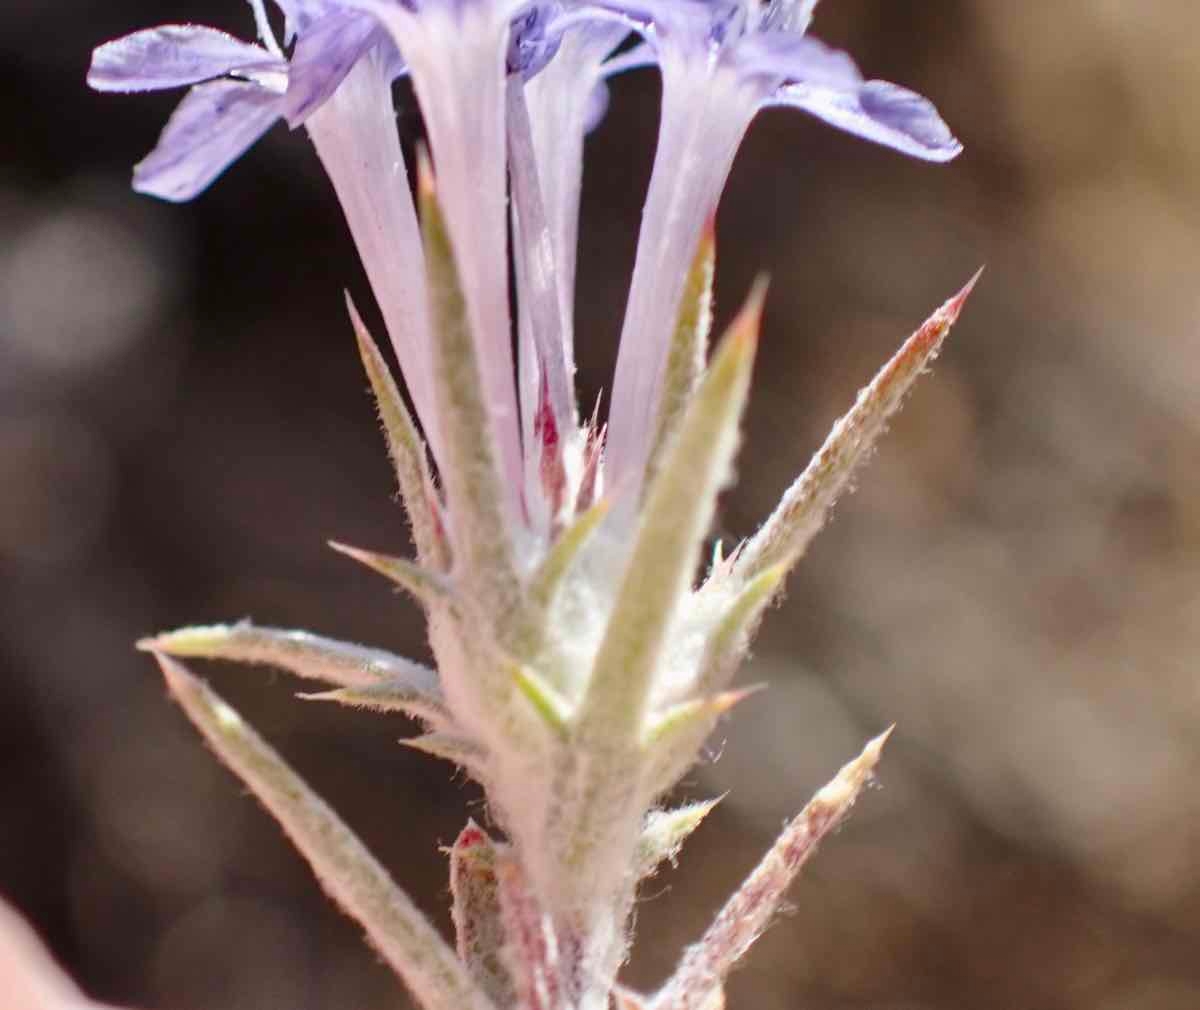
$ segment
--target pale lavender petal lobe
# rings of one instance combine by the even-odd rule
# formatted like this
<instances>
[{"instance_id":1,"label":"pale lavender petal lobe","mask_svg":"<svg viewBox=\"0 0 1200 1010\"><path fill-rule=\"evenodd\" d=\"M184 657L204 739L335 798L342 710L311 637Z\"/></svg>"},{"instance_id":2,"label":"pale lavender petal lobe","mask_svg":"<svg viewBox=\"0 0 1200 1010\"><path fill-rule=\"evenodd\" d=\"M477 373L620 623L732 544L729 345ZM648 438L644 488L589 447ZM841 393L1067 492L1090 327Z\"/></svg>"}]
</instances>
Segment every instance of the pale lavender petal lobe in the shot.
<instances>
[{"instance_id":1,"label":"pale lavender petal lobe","mask_svg":"<svg viewBox=\"0 0 1200 1010\"><path fill-rule=\"evenodd\" d=\"M381 35L374 19L365 13L351 11L334 13L316 23L299 37L291 59L287 96L284 105L284 114L292 128L298 126L318 107L330 98L356 63Z\"/></svg>"},{"instance_id":2,"label":"pale lavender petal lobe","mask_svg":"<svg viewBox=\"0 0 1200 1010\"><path fill-rule=\"evenodd\" d=\"M746 79L763 78L774 79L775 83L803 81L830 87L852 87L862 82L862 76L852 58L846 53L809 36L799 36L785 32L756 32L738 40L729 57Z\"/></svg>"},{"instance_id":3,"label":"pale lavender petal lobe","mask_svg":"<svg viewBox=\"0 0 1200 1010\"><path fill-rule=\"evenodd\" d=\"M168 122L156 148L134 169L134 190L172 201L181 202L191 199L201 192L262 135L279 118L281 96L254 83L220 80L195 86L178 106Z\"/></svg>"},{"instance_id":4,"label":"pale lavender petal lobe","mask_svg":"<svg viewBox=\"0 0 1200 1010\"><path fill-rule=\"evenodd\" d=\"M187 86L238 72L286 71L286 63L259 46L244 42L214 28L192 25L165 25L136 32L98 47L94 53L87 80L92 88L102 91L128 92L166 89Z\"/></svg>"},{"instance_id":5,"label":"pale lavender petal lobe","mask_svg":"<svg viewBox=\"0 0 1200 1010\"><path fill-rule=\"evenodd\" d=\"M801 109L842 130L916 158L936 162L948 162L962 152L962 145L952 134L932 104L920 95L894 84L880 81L869 81L854 89L829 88L803 82L785 86L779 90L769 103Z\"/></svg>"},{"instance_id":6,"label":"pale lavender petal lobe","mask_svg":"<svg viewBox=\"0 0 1200 1010\"><path fill-rule=\"evenodd\" d=\"M307 30L317 20L337 6L347 6L339 3L339 0L274 0L275 5L283 12L285 21L284 41L290 44L297 35Z\"/></svg>"}]
</instances>

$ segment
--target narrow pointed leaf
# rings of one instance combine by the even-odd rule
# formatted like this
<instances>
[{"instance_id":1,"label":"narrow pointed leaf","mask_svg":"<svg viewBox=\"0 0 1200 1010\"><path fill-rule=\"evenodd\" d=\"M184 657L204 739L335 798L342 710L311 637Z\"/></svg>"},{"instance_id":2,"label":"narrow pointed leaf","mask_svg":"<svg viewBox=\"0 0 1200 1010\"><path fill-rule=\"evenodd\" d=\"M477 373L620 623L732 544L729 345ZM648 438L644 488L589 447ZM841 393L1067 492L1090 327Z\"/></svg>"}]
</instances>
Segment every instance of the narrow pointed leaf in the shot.
<instances>
[{"instance_id":1,"label":"narrow pointed leaf","mask_svg":"<svg viewBox=\"0 0 1200 1010\"><path fill-rule=\"evenodd\" d=\"M496 871L497 845L472 819L460 833L450 851L450 884L453 901L452 912L458 955L477 984L499 1008L516 1006L514 983L504 961L505 935L501 916Z\"/></svg>"},{"instance_id":2,"label":"narrow pointed leaf","mask_svg":"<svg viewBox=\"0 0 1200 1010\"><path fill-rule=\"evenodd\" d=\"M735 599L707 642L692 692L699 695L707 695L724 689L732 678L739 664L744 657L765 610L770 604L787 573L787 569L781 564L766 568L750 580Z\"/></svg>"},{"instance_id":3,"label":"narrow pointed leaf","mask_svg":"<svg viewBox=\"0 0 1200 1010\"><path fill-rule=\"evenodd\" d=\"M316 693L303 693L297 696L304 700L336 703L350 707L383 713L401 713L439 726L448 724L449 716L442 704L432 705L426 692L414 690L410 682L399 679L392 679L364 686Z\"/></svg>"},{"instance_id":4,"label":"narrow pointed leaf","mask_svg":"<svg viewBox=\"0 0 1200 1010\"><path fill-rule=\"evenodd\" d=\"M671 707L650 722L645 735L645 747L652 750L671 743L683 736L690 736L697 727L716 719L728 712L747 697L764 689L766 684L759 684L736 691L729 691L680 703Z\"/></svg>"},{"instance_id":5,"label":"narrow pointed leaf","mask_svg":"<svg viewBox=\"0 0 1200 1010\"><path fill-rule=\"evenodd\" d=\"M605 498L580 514L575 519L559 536L545 557L531 575L526 592L526 597L530 606L536 614L543 615L548 611L558 590L581 550L609 512L610 502Z\"/></svg>"},{"instance_id":6,"label":"narrow pointed leaf","mask_svg":"<svg viewBox=\"0 0 1200 1010\"><path fill-rule=\"evenodd\" d=\"M432 372L442 443L441 471L449 508L456 570L470 586L472 598L480 600L493 615L506 613L516 601L517 583L511 552L509 522L504 505L510 494L502 485L493 434L464 295L460 285L449 235L437 198L427 160L421 158L418 190L431 305L433 335Z\"/></svg>"},{"instance_id":7,"label":"narrow pointed leaf","mask_svg":"<svg viewBox=\"0 0 1200 1010\"><path fill-rule=\"evenodd\" d=\"M762 684L735 691L730 691L681 703L666 711L648 728L644 745L648 766L645 776L645 787L651 799L670 789L696 761L701 749L722 716L748 697L763 689Z\"/></svg>"},{"instance_id":8,"label":"narrow pointed leaf","mask_svg":"<svg viewBox=\"0 0 1200 1010\"><path fill-rule=\"evenodd\" d=\"M364 927L371 944L406 983L425 1010L492 1010L492 1006L438 932L338 816L223 700L179 663L160 653L157 657L171 693L220 758L269 810L307 861L330 898Z\"/></svg>"},{"instance_id":9,"label":"narrow pointed leaf","mask_svg":"<svg viewBox=\"0 0 1200 1010\"><path fill-rule=\"evenodd\" d=\"M605 445L607 426L598 426L594 417L591 425L586 429L583 456L583 468L576 497L575 506L576 512L582 512L592 507L596 499L600 482L600 473ZM600 404L598 400L596 407L597 412Z\"/></svg>"},{"instance_id":10,"label":"narrow pointed leaf","mask_svg":"<svg viewBox=\"0 0 1200 1010\"><path fill-rule=\"evenodd\" d=\"M687 278L682 298L679 316L667 355L657 427L648 465L648 478L652 480L658 469L661 455L673 435L700 380L704 366L706 349L713 318L713 284L715 269L715 221L710 219L702 235Z\"/></svg>"},{"instance_id":11,"label":"narrow pointed leaf","mask_svg":"<svg viewBox=\"0 0 1200 1010\"><path fill-rule=\"evenodd\" d=\"M460 736L443 732L433 732L416 737L399 740L402 745L450 762L462 768L478 781L485 764L487 755L483 749L472 741Z\"/></svg>"},{"instance_id":12,"label":"narrow pointed leaf","mask_svg":"<svg viewBox=\"0 0 1200 1010\"><path fill-rule=\"evenodd\" d=\"M590 679L580 717L580 734L630 739L640 734L646 702L662 646L680 603L688 591L716 505L717 494L728 482L738 441L738 426L746 399L758 335L764 289L760 283L733 324L695 396L664 459L662 469L650 489L623 580Z\"/></svg>"},{"instance_id":13,"label":"narrow pointed leaf","mask_svg":"<svg viewBox=\"0 0 1200 1010\"><path fill-rule=\"evenodd\" d=\"M338 552L368 567L392 581L406 591L427 609L438 603L447 602L452 595L449 581L438 573L406 559L352 547L335 541L329 541L329 546Z\"/></svg>"},{"instance_id":14,"label":"narrow pointed leaf","mask_svg":"<svg viewBox=\"0 0 1200 1010\"><path fill-rule=\"evenodd\" d=\"M651 1003L652 1010L706 1010L736 962L770 923L786 890L815 851L821 840L844 820L862 790L871 779L890 730L868 743L859 757L843 767L835 778L818 792L800 814L789 823L762 861L725 905L701 940L687 950L676 972Z\"/></svg>"},{"instance_id":15,"label":"narrow pointed leaf","mask_svg":"<svg viewBox=\"0 0 1200 1010\"><path fill-rule=\"evenodd\" d=\"M735 574L749 579L770 566L780 564L790 569L804 554L809 544L822 527L831 508L849 484L857 467L867 456L912 385L938 353L979 277L978 273L957 295L942 306L900 349L860 394L853 408L839 420L803 474L793 484L762 528L742 549L735 564Z\"/></svg>"},{"instance_id":16,"label":"narrow pointed leaf","mask_svg":"<svg viewBox=\"0 0 1200 1010\"><path fill-rule=\"evenodd\" d=\"M233 624L188 627L138 641L138 649L185 658L200 658L276 666L298 676L351 688L366 687L388 681L398 681L410 685L412 691L425 697L432 707L443 708L437 674L427 667L383 650L326 638L303 631L257 626L246 620Z\"/></svg>"},{"instance_id":17,"label":"narrow pointed leaf","mask_svg":"<svg viewBox=\"0 0 1200 1010\"><path fill-rule=\"evenodd\" d=\"M570 708L567 702L555 689L533 670L527 667L518 665L512 672L517 687L546 725L558 736L565 735L570 717Z\"/></svg>"},{"instance_id":18,"label":"narrow pointed leaf","mask_svg":"<svg viewBox=\"0 0 1200 1010\"><path fill-rule=\"evenodd\" d=\"M409 518L414 543L419 560L442 572L448 567L447 546L440 535L434 504L426 492L432 481L425 447L385 360L364 324L348 293L346 300L361 359L370 383L396 477L401 499Z\"/></svg>"},{"instance_id":19,"label":"narrow pointed leaf","mask_svg":"<svg viewBox=\"0 0 1200 1010\"><path fill-rule=\"evenodd\" d=\"M711 800L698 802L674 809L659 809L650 812L645 819L636 854L639 879L654 873L661 863L669 861L674 865L679 851L686 840L724 797L719 797Z\"/></svg>"}]
</instances>

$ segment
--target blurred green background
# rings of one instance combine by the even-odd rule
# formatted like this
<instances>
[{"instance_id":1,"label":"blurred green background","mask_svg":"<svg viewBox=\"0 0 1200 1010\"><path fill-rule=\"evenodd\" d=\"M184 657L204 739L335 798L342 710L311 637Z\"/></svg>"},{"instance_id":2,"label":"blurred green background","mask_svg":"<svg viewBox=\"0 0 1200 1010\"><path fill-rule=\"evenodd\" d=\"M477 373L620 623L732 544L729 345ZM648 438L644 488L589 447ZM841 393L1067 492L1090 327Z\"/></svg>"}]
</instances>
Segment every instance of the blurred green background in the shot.
<instances>
[{"instance_id":1,"label":"blurred green background","mask_svg":"<svg viewBox=\"0 0 1200 1010\"><path fill-rule=\"evenodd\" d=\"M654 985L765 847L776 828L874 732L899 723L880 781L794 889L794 909L770 930L732 983L730 1007L778 1010L1191 1010L1200 1005L1200 497L1200 65L1196 0L825 0L815 33L852 51L868 72L932 96L967 147L946 169L910 162L785 111L761 115L738 160L719 218L718 310L726 319L760 269L774 278L739 484L723 501L721 533L749 534L878 363L982 262L989 268L959 327L769 620L745 681L771 682L725 725L679 795L731 793L683 856L645 889L631 981ZM306 139L279 128L196 204L171 208L128 192L129 166L151 146L174 98L93 96L82 84L91 46L140 25L196 19L249 35L249 12L239 1L4 0L0 27L0 892L17 903L93 995L161 1010L372 1010L406 1004L351 924L326 904L277 829L205 751L131 642L142 634L184 623L249 617L424 654L416 610L323 546L326 537L401 552L406 537L341 303L342 287L370 301L335 202ZM259 670L206 668L215 683L338 807L442 926L448 928L445 845L480 801L450 768L396 746L407 724L294 701L295 681ZM610 116L589 143L578 320L583 403L608 385L656 124L657 80L647 72L617 82ZM420 126L405 95L399 125L411 140Z\"/></svg>"}]
</instances>

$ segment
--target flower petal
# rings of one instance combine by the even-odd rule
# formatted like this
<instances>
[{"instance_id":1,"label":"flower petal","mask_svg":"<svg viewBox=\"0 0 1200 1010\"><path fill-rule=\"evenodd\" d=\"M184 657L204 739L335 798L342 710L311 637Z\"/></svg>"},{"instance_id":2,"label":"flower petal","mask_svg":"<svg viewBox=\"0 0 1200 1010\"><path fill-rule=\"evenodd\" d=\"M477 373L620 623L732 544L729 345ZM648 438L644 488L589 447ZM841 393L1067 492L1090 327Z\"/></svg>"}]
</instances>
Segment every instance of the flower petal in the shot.
<instances>
[{"instance_id":1,"label":"flower petal","mask_svg":"<svg viewBox=\"0 0 1200 1010\"><path fill-rule=\"evenodd\" d=\"M0 899L0 983L3 987L6 1005L41 1010L64 1010L71 1007L81 1010L88 1005L79 990L60 968L32 928L4 901Z\"/></svg>"},{"instance_id":2,"label":"flower petal","mask_svg":"<svg viewBox=\"0 0 1200 1010\"><path fill-rule=\"evenodd\" d=\"M813 37L796 35L789 32L767 31L749 34L738 40L733 49L732 57L740 73L747 77L769 77L788 82L802 82L831 87L854 87L862 82L862 76L855 62L847 53L829 46Z\"/></svg>"},{"instance_id":3,"label":"flower petal","mask_svg":"<svg viewBox=\"0 0 1200 1010\"><path fill-rule=\"evenodd\" d=\"M519 413L515 387L508 291L508 227L505 108L509 24L518 0L455 4L429 3L415 13L401 4L376 0L345 0L372 13L389 32L407 61L437 171L438 184L462 289L467 299L470 331L476 344L476 357L488 407L489 425L498 455L501 487L513 527L524 521L520 487L522 473Z\"/></svg>"},{"instance_id":4,"label":"flower petal","mask_svg":"<svg viewBox=\"0 0 1200 1010\"><path fill-rule=\"evenodd\" d=\"M920 159L935 162L948 162L962 152L962 145L953 135L932 104L922 96L892 83L881 81L868 81L855 88L845 89L804 82L783 86L767 103L790 106L801 109L844 131Z\"/></svg>"},{"instance_id":5,"label":"flower petal","mask_svg":"<svg viewBox=\"0 0 1200 1010\"><path fill-rule=\"evenodd\" d=\"M245 42L216 29L197 25L165 25L133 33L100 46L94 52L87 80L91 87L100 91L129 92L165 89L188 86L236 72L286 71L286 63L259 46Z\"/></svg>"},{"instance_id":6,"label":"flower petal","mask_svg":"<svg viewBox=\"0 0 1200 1010\"><path fill-rule=\"evenodd\" d=\"M799 34L803 34L811 23L818 0L773 0L767 6L763 16L764 23L773 28L777 28Z\"/></svg>"},{"instance_id":7,"label":"flower petal","mask_svg":"<svg viewBox=\"0 0 1200 1010\"><path fill-rule=\"evenodd\" d=\"M310 25L325 15L335 4L336 0L274 0L275 5L283 12L285 21L284 40L288 45L300 34L306 31Z\"/></svg>"},{"instance_id":8,"label":"flower petal","mask_svg":"<svg viewBox=\"0 0 1200 1010\"><path fill-rule=\"evenodd\" d=\"M281 96L250 82L220 80L194 87L178 106L168 122L156 148L134 169L134 190L177 202L187 201L199 194L264 133L280 115Z\"/></svg>"},{"instance_id":9,"label":"flower petal","mask_svg":"<svg viewBox=\"0 0 1200 1010\"><path fill-rule=\"evenodd\" d=\"M365 13L354 11L338 11L319 21L299 36L291 59L287 96L283 110L290 126L297 127L317 108L328 100L360 58L375 44L382 43L395 54L396 76L402 71L403 65L393 45L379 29L374 19Z\"/></svg>"},{"instance_id":10,"label":"flower petal","mask_svg":"<svg viewBox=\"0 0 1200 1010\"><path fill-rule=\"evenodd\" d=\"M661 124L654 164L643 212L635 261L620 341L609 413L608 438L605 455L605 481L620 492L615 521L622 525L632 520L656 428L662 384L671 337L675 330L686 279L707 219L713 216L737 149L761 102L761 88L744 87L739 74L724 67L711 74L705 64L672 60L665 62Z\"/></svg>"},{"instance_id":11,"label":"flower petal","mask_svg":"<svg viewBox=\"0 0 1200 1010\"><path fill-rule=\"evenodd\" d=\"M378 47L359 60L333 95L305 124L336 193L385 323L420 422L436 459L441 459L440 440L430 369L430 335L424 261L417 218L409 187L408 173L396 126L388 68Z\"/></svg>"},{"instance_id":12,"label":"flower petal","mask_svg":"<svg viewBox=\"0 0 1200 1010\"><path fill-rule=\"evenodd\" d=\"M652 66L658 64L658 57L652 46L647 41L639 41L637 44L605 61L601 68L604 77L606 78L631 70Z\"/></svg>"}]
</instances>

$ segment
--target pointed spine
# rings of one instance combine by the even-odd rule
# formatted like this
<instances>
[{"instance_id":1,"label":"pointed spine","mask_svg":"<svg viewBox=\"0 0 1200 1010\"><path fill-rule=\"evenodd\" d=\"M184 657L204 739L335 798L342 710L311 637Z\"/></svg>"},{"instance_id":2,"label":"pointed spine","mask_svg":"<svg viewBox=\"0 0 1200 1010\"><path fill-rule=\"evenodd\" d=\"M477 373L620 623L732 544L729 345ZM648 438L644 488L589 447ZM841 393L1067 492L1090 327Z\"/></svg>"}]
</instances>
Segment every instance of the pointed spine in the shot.
<instances>
[{"instance_id":1,"label":"pointed spine","mask_svg":"<svg viewBox=\"0 0 1200 1010\"><path fill-rule=\"evenodd\" d=\"M536 672L530 668L518 665L513 672L514 679L516 686L548 728L558 737L564 737L567 733L570 716L570 707L566 700Z\"/></svg>"},{"instance_id":2,"label":"pointed spine","mask_svg":"<svg viewBox=\"0 0 1200 1010\"><path fill-rule=\"evenodd\" d=\"M432 484L426 449L385 360L362 320L348 293L346 302L363 366L369 380L397 481L400 497L409 519L414 543L419 560L441 572L448 567L447 545L441 536L435 503L427 493Z\"/></svg>"},{"instance_id":3,"label":"pointed spine","mask_svg":"<svg viewBox=\"0 0 1200 1010\"><path fill-rule=\"evenodd\" d=\"M680 703L665 712L648 727L644 745L646 758L645 787L648 799L652 800L673 786L696 761L700 750L720 719L747 698L763 689L765 685L759 684L735 691L729 691Z\"/></svg>"},{"instance_id":4,"label":"pointed spine","mask_svg":"<svg viewBox=\"0 0 1200 1010\"><path fill-rule=\"evenodd\" d=\"M746 653L765 611L770 604L787 574L786 566L776 565L763 570L744 586L712 633L700 662L696 681L692 688L693 694L706 695L723 690L729 683Z\"/></svg>"},{"instance_id":5,"label":"pointed spine","mask_svg":"<svg viewBox=\"0 0 1200 1010\"><path fill-rule=\"evenodd\" d=\"M592 422L586 429L584 435L583 466L575 501L575 512L582 512L592 507L599 490L601 464L603 457L607 430L606 426L598 426L594 416ZM599 411L599 400L595 409Z\"/></svg>"},{"instance_id":6,"label":"pointed spine","mask_svg":"<svg viewBox=\"0 0 1200 1010\"><path fill-rule=\"evenodd\" d=\"M715 270L715 219L710 218L699 241L684 288L679 316L667 355L657 427L648 464L648 479L652 480L659 467L661 455L678 425L703 373L706 349L713 318L713 285Z\"/></svg>"},{"instance_id":7,"label":"pointed spine","mask_svg":"<svg viewBox=\"0 0 1200 1010\"><path fill-rule=\"evenodd\" d=\"M156 655L170 691L216 753L268 809L309 864L329 897L364 927L371 943L412 991L418 1002L427 1010L494 1010L440 935L340 818L228 705L181 664L165 656Z\"/></svg>"},{"instance_id":8,"label":"pointed spine","mask_svg":"<svg viewBox=\"0 0 1200 1010\"><path fill-rule=\"evenodd\" d=\"M775 564L791 569L805 553L809 544L822 527L829 512L881 434L917 378L934 359L979 278L979 272L958 294L946 303L909 339L858 396L855 406L835 424L826 441L757 534L742 549L735 564L735 574L746 580Z\"/></svg>"},{"instance_id":9,"label":"pointed spine","mask_svg":"<svg viewBox=\"0 0 1200 1010\"><path fill-rule=\"evenodd\" d=\"M574 519L559 536L545 557L529 578L526 593L528 604L537 616L542 617L549 610L559 589L579 554L609 512L610 502L603 498Z\"/></svg>"},{"instance_id":10,"label":"pointed spine","mask_svg":"<svg viewBox=\"0 0 1200 1010\"><path fill-rule=\"evenodd\" d=\"M669 861L674 865L679 851L684 843L724 797L719 797L711 800L698 802L673 809L661 809L652 811L645 817L636 855L638 878L642 879L654 873L661 863Z\"/></svg>"},{"instance_id":11,"label":"pointed spine","mask_svg":"<svg viewBox=\"0 0 1200 1010\"><path fill-rule=\"evenodd\" d=\"M477 781L483 782L482 776L487 757L486 752L473 741L449 732L432 732L416 737L403 739L398 741L404 746L452 763L461 768Z\"/></svg>"},{"instance_id":12,"label":"pointed spine","mask_svg":"<svg viewBox=\"0 0 1200 1010\"><path fill-rule=\"evenodd\" d=\"M450 724L449 714L442 705L431 705L427 694L414 690L411 684L403 680L391 680L356 688L341 688L331 691L298 694L302 700L335 703L350 707L381 713L399 713L440 727Z\"/></svg>"},{"instance_id":13,"label":"pointed spine","mask_svg":"<svg viewBox=\"0 0 1200 1010\"><path fill-rule=\"evenodd\" d=\"M497 845L472 819L460 833L450 851L450 884L453 901L452 912L458 955L477 984L498 1008L516 1006L513 980L504 962L505 935L502 923L496 872Z\"/></svg>"},{"instance_id":14,"label":"pointed spine","mask_svg":"<svg viewBox=\"0 0 1200 1010\"><path fill-rule=\"evenodd\" d=\"M257 626L247 620L233 624L188 627L138 641L139 650L186 658L199 658L275 666L303 678L318 680L348 688L370 687L387 680L402 682L439 710L443 709L437 674L427 667L382 650L327 638L303 631Z\"/></svg>"},{"instance_id":15,"label":"pointed spine","mask_svg":"<svg viewBox=\"0 0 1200 1010\"><path fill-rule=\"evenodd\" d=\"M442 575L409 560L385 554L360 549L335 541L328 541L329 546L334 550L362 564L388 579L404 590L427 610L439 603L447 602L452 595L449 581Z\"/></svg>"},{"instance_id":16,"label":"pointed spine","mask_svg":"<svg viewBox=\"0 0 1200 1010\"><path fill-rule=\"evenodd\" d=\"M442 443L441 471L448 500L456 574L461 573L473 599L481 601L492 616L505 615L516 602L517 582L512 558L509 526L504 503L509 497L502 480L464 294L461 287L448 231L439 205L428 160L423 154L419 159L418 192L427 271L433 333L432 372Z\"/></svg>"},{"instance_id":17,"label":"pointed spine","mask_svg":"<svg viewBox=\"0 0 1200 1010\"><path fill-rule=\"evenodd\" d=\"M871 780L890 730L869 742L858 758L843 767L832 781L821 789L797 817L790 822L755 870L728 901L701 940L687 950L674 975L652 1001L650 1010L706 1010L734 965L768 925L786 891L824 837L844 820L864 787Z\"/></svg>"}]
</instances>

